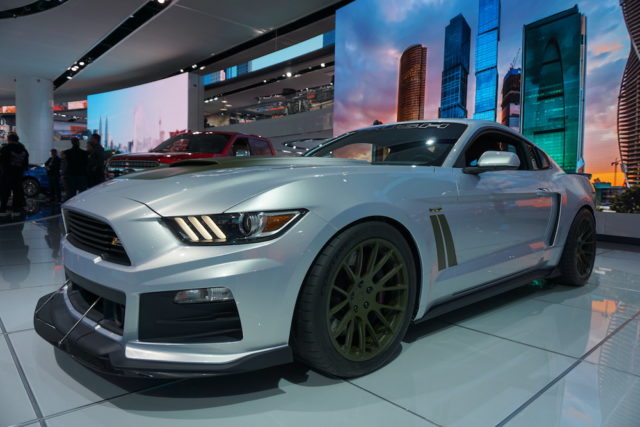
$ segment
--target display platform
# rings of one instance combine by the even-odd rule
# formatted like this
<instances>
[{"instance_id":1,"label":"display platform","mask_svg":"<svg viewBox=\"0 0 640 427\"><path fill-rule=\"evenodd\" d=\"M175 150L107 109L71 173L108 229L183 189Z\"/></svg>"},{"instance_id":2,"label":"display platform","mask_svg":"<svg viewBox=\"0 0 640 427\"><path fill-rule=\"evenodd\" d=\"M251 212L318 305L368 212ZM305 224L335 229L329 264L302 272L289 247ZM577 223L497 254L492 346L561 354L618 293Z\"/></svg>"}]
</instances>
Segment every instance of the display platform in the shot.
<instances>
[{"instance_id":1,"label":"display platform","mask_svg":"<svg viewBox=\"0 0 640 427\"><path fill-rule=\"evenodd\" d=\"M569 425L596 425L635 426L640 418L640 294L640 247L605 243L599 245L595 268L588 285L580 289L553 285L529 286L410 328L402 353L390 364L371 375L348 381L328 378L295 364L239 375L172 381L105 377L88 370L38 337L33 329L32 315L37 299L61 286L65 275L58 245L63 232L60 217L48 219L0 226L0 403L0 426L13 425L83 426L92 425L148 425L283 426L318 425L479 426L503 424L518 426Z\"/></svg>"}]
</instances>

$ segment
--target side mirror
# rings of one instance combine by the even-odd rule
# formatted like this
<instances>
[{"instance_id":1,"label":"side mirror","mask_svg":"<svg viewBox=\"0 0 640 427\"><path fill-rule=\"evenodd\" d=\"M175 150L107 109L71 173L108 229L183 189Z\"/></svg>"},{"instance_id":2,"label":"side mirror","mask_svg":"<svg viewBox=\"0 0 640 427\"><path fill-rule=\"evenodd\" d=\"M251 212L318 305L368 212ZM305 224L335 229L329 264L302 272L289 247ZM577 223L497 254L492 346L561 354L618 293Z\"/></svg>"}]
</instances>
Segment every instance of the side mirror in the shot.
<instances>
[{"instance_id":1,"label":"side mirror","mask_svg":"<svg viewBox=\"0 0 640 427\"><path fill-rule=\"evenodd\" d=\"M246 157L250 156L250 151L246 149L238 149L235 154L236 157Z\"/></svg>"},{"instance_id":2,"label":"side mirror","mask_svg":"<svg viewBox=\"0 0 640 427\"><path fill-rule=\"evenodd\" d=\"M464 173L472 174L476 174L490 171L513 170L520 168L520 161L518 157L515 153L504 151L487 151L483 153L478 161L478 166L466 167L463 170Z\"/></svg>"}]
</instances>

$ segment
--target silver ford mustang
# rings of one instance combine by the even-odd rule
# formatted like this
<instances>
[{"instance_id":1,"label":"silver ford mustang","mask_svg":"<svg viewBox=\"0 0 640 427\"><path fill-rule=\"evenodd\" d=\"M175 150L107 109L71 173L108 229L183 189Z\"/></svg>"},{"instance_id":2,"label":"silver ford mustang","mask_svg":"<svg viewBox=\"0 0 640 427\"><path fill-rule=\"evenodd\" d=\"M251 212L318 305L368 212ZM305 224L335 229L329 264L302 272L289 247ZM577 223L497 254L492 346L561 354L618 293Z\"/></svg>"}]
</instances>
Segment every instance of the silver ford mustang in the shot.
<instances>
[{"instance_id":1,"label":"silver ford mustang","mask_svg":"<svg viewBox=\"0 0 640 427\"><path fill-rule=\"evenodd\" d=\"M438 120L382 125L349 132L323 144L301 158L245 158L191 160L109 181L72 199L63 206L67 234L63 247L67 281L58 291L40 298L34 316L35 329L43 338L96 370L118 374L166 377L238 372L299 360L320 372L341 377L357 377L381 367L395 355L410 323L421 321L538 279L551 279L570 285L584 285L591 273L596 251L593 188L584 176L564 173L545 153L515 132L496 123L470 120Z\"/></svg>"}]
</instances>

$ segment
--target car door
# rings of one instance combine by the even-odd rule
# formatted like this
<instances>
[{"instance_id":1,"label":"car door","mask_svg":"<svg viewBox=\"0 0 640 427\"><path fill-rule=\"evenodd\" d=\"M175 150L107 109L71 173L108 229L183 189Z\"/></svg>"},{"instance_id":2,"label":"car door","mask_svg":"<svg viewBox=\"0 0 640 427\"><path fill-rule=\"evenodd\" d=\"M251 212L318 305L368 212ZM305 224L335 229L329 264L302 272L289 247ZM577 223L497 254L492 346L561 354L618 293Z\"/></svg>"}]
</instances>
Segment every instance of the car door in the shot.
<instances>
[{"instance_id":1,"label":"car door","mask_svg":"<svg viewBox=\"0 0 640 427\"><path fill-rule=\"evenodd\" d=\"M553 219L558 207L557 195L551 187L549 176L538 169L526 142L506 133L491 131L477 135L464 150L453 169L453 177L458 187L458 199L456 209L451 209L447 216L456 250L457 267L441 279L445 291L454 294L534 268L543 261L552 235ZM463 166L474 166L484 151L514 151L522 163L518 170L490 171L478 174L463 173Z\"/></svg>"}]
</instances>

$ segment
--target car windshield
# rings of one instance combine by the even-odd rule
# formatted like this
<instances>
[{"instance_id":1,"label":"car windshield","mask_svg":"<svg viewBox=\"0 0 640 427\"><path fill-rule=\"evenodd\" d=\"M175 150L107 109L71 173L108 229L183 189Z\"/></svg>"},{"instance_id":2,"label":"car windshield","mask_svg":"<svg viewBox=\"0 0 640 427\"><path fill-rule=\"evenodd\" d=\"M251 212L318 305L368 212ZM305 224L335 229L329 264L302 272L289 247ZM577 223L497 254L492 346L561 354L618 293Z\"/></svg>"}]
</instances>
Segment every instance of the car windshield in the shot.
<instances>
[{"instance_id":1,"label":"car windshield","mask_svg":"<svg viewBox=\"0 0 640 427\"><path fill-rule=\"evenodd\" d=\"M318 157L347 158L367 161L372 164L395 164L441 166L450 151L465 130L467 126L459 123L433 122L405 123L375 127L344 134L309 152L305 156Z\"/></svg>"},{"instance_id":2,"label":"car windshield","mask_svg":"<svg viewBox=\"0 0 640 427\"><path fill-rule=\"evenodd\" d=\"M201 133L199 134L180 134L170 138L151 150L151 152L192 152L203 153L220 154L224 149L230 136L223 134L207 134Z\"/></svg>"}]
</instances>

